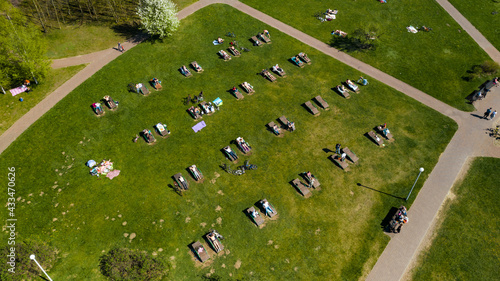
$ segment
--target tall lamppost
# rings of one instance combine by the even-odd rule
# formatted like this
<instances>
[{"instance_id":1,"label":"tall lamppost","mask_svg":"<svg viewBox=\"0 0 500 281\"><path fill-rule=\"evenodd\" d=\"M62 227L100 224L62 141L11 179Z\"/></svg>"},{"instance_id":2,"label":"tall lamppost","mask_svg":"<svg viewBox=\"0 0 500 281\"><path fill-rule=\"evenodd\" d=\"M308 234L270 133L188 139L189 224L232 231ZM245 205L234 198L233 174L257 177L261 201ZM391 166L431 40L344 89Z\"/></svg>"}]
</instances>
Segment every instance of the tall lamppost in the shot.
<instances>
[{"instance_id":1,"label":"tall lamppost","mask_svg":"<svg viewBox=\"0 0 500 281\"><path fill-rule=\"evenodd\" d=\"M46 272L37 261L35 258L35 256L33 253L31 256L30 254L30 259L35 261L35 262L38 266L40 268L50 281L53 281L50 277Z\"/></svg>"},{"instance_id":2,"label":"tall lamppost","mask_svg":"<svg viewBox=\"0 0 500 281\"><path fill-rule=\"evenodd\" d=\"M409 193L405 200L406 201L408 201L408 199L410 196L421 174L424 170L425 169L421 167L419 170L419 173Z\"/></svg>"}]
</instances>

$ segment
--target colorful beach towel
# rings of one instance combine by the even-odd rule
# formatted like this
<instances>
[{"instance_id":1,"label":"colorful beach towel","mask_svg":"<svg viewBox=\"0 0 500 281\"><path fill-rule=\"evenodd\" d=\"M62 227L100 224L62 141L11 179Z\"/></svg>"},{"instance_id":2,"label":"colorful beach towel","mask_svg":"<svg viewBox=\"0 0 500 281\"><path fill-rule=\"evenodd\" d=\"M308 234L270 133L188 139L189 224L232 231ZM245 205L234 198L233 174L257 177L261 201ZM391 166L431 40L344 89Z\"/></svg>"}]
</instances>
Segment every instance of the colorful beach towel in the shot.
<instances>
[{"instance_id":1,"label":"colorful beach towel","mask_svg":"<svg viewBox=\"0 0 500 281\"><path fill-rule=\"evenodd\" d=\"M16 95L21 93L27 91L27 86L23 85L22 86L9 90L11 92L12 96L16 96Z\"/></svg>"}]
</instances>

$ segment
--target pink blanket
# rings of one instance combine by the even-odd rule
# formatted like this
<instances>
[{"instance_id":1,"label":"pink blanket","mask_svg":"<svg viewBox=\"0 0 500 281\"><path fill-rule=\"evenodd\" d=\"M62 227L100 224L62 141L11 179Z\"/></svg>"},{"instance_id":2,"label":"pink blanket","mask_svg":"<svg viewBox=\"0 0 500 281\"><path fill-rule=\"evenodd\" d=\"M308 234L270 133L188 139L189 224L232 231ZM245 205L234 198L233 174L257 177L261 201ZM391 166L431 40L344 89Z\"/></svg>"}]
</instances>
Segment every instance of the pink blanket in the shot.
<instances>
[{"instance_id":1,"label":"pink blanket","mask_svg":"<svg viewBox=\"0 0 500 281\"><path fill-rule=\"evenodd\" d=\"M26 91L27 89L28 88L24 85L21 86L10 90L10 91L12 95L12 96L16 96L16 95Z\"/></svg>"},{"instance_id":2,"label":"pink blanket","mask_svg":"<svg viewBox=\"0 0 500 281\"><path fill-rule=\"evenodd\" d=\"M114 171L110 171L106 176L107 177L111 180L112 179L120 174L120 170L112 170Z\"/></svg>"}]
</instances>

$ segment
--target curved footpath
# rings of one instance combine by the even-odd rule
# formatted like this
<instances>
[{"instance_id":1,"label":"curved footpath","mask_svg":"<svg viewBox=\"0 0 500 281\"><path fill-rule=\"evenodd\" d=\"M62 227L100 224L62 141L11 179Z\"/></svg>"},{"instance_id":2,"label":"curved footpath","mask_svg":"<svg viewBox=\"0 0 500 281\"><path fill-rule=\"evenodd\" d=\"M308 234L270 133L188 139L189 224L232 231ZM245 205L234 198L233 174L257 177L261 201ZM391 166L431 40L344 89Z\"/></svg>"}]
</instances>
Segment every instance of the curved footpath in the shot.
<instances>
[{"instance_id":1,"label":"curved footpath","mask_svg":"<svg viewBox=\"0 0 500 281\"><path fill-rule=\"evenodd\" d=\"M366 279L383 281L400 280L413 260L418 254L419 246L425 237L450 189L463 171L466 162L469 157L485 156L500 158L500 148L494 146L492 138L488 136L488 129L493 127L494 122L498 122L499 117L495 120L486 120L479 118L487 108L492 107L500 112L500 87L494 88L487 98L477 103L478 111L470 113L462 112L387 74L346 54L335 49L326 44L251 7L235 0L201 0L187 7L178 13L178 18L182 19L204 7L216 3L227 4L334 58L411 97L451 118L458 123L459 127L423 186L408 213L412 221L397 235L392 238ZM34 122L74 89L108 63L121 54L115 48L85 55L57 60L53 64L53 68L82 64L89 65L70 79L22 117L0 137L0 154ZM437 0L440 5L448 12L495 61L500 61L500 53L452 6L445 0ZM136 38L123 44L127 51L145 38ZM417 166L414 173L417 174Z\"/></svg>"}]
</instances>

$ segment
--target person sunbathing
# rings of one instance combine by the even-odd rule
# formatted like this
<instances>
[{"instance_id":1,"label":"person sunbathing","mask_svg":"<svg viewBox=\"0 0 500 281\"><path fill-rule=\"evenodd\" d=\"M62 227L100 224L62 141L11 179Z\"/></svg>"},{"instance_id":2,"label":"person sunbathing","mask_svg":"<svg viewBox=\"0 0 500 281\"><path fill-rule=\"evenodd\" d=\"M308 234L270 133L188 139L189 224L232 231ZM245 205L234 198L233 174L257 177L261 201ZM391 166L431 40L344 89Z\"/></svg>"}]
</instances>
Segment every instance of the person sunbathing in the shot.
<instances>
[{"instance_id":1,"label":"person sunbathing","mask_svg":"<svg viewBox=\"0 0 500 281\"><path fill-rule=\"evenodd\" d=\"M249 90L254 88L253 87L253 86L247 82L243 82L243 84L241 84Z\"/></svg>"},{"instance_id":2,"label":"person sunbathing","mask_svg":"<svg viewBox=\"0 0 500 281\"><path fill-rule=\"evenodd\" d=\"M351 89L355 91L359 90L358 89L358 86L354 84L351 80L347 79L346 82Z\"/></svg>"},{"instance_id":3,"label":"person sunbathing","mask_svg":"<svg viewBox=\"0 0 500 281\"><path fill-rule=\"evenodd\" d=\"M337 85L337 87L336 87L339 92L343 94L345 93L347 89L342 85Z\"/></svg>"},{"instance_id":4,"label":"person sunbathing","mask_svg":"<svg viewBox=\"0 0 500 281\"><path fill-rule=\"evenodd\" d=\"M189 71L185 65L184 64L181 68L181 70L182 74L186 75L190 72Z\"/></svg>"},{"instance_id":5,"label":"person sunbathing","mask_svg":"<svg viewBox=\"0 0 500 281\"><path fill-rule=\"evenodd\" d=\"M281 134L280 133L280 128L275 124L272 128L274 133L277 135Z\"/></svg>"},{"instance_id":6,"label":"person sunbathing","mask_svg":"<svg viewBox=\"0 0 500 281\"><path fill-rule=\"evenodd\" d=\"M307 54L306 54L302 52L298 54L300 55L298 56L305 58L303 59L308 59Z\"/></svg>"},{"instance_id":7,"label":"person sunbathing","mask_svg":"<svg viewBox=\"0 0 500 281\"><path fill-rule=\"evenodd\" d=\"M258 40L255 40L254 42L254 46L258 46L262 43Z\"/></svg>"},{"instance_id":8,"label":"person sunbathing","mask_svg":"<svg viewBox=\"0 0 500 281\"><path fill-rule=\"evenodd\" d=\"M297 56L299 55L295 56L295 61L297 64L301 64L302 62L299 56Z\"/></svg>"},{"instance_id":9,"label":"person sunbathing","mask_svg":"<svg viewBox=\"0 0 500 281\"><path fill-rule=\"evenodd\" d=\"M240 147L246 152L250 151L250 147L248 145L242 137L238 137L236 140Z\"/></svg>"},{"instance_id":10,"label":"person sunbathing","mask_svg":"<svg viewBox=\"0 0 500 281\"><path fill-rule=\"evenodd\" d=\"M238 156L234 153L230 147L225 147L224 149L229 155L230 156L235 159L238 159Z\"/></svg>"},{"instance_id":11,"label":"person sunbathing","mask_svg":"<svg viewBox=\"0 0 500 281\"><path fill-rule=\"evenodd\" d=\"M254 210L251 212L251 216L254 218L258 217L259 215L259 213L255 210Z\"/></svg>"},{"instance_id":12,"label":"person sunbathing","mask_svg":"<svg viewBox=\"0 0 500 281\"><path fill-rule=\"evenodd\" d=\"M268 201L264 201L262 205L264 208L267 214L268 213L273 213L275 212L271 207Z\"/></svg>"},{"instance_id":13,"label":"person sunbathing","mask_svg":"<svg viewBox=\"0 0 500 281\"><path fill-rule=\"evenodd\" d=\"M221 248L219 244L219 242L216 237L213 233L209 233L208 236L209 239L212 243L214 247L217 252L221 250Z\"/></svg>"},{"instance_id":14,"label":"person sunbathing","mask_svg":"<svg viewBox=\"0 0 500 281\"><path fill-rule=\"evenodd\" d=\"M223 39L219 37L218 36L217 41L220 45L221 44L224 42L224 39Z\"/></svg>"},{"instance_id":15,"label":"person sunbathing","mask_svg":"<svg viewBox=\"0 0 500 281\"><path fill-rule=\"evenodd\" d=\"M287 126L289 130L293 132L294 130L295 132L295 123L293 122L288 121Z\"/></svg>"},{"instance_id":16,"label":"person sunbathing","mask_svg":"<svg viewBox=\"0 0 500 281\"><path fill-rule=\"evenodd\" d=\"M235 85L231 90L235 93L239 92L239 91L236 87Z\"/></svg>"},{"instance_id":17,"label":"person sunbathing","mask_svg":"<svg viewBox=\"0 0 500 281\"><path fill-rule=\"evenodd\" d=\"M196 71L200 71L203 70L201 66L196 62L194 62L193 65Z\"/></svg>"},{"instance_id":18,"label":"person sunbathing","mask_svg":"<svg viewBox=\"0 0 500 281\"><path fill-rule=\"evenodd\" d=\"M384 128L386 129L382 129L384 130L382 131L385 136L389 136L388 135L390 132L388 128Z\"/></svg>"}]
</instances>

